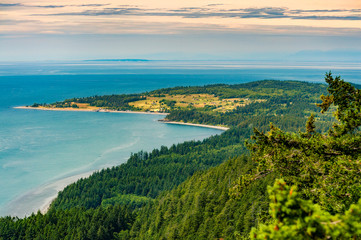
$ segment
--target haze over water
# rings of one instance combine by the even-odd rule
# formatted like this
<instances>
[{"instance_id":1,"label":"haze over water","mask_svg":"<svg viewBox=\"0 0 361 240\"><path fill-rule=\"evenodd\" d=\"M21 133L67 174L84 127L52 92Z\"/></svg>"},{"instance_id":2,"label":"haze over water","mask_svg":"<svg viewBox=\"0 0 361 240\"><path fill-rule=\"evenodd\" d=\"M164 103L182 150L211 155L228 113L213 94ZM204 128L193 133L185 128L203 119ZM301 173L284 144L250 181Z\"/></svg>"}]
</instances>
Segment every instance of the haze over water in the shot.
<instances>
[{"instance_id":1,"label":"haze over water","mask_svg":"<svg viewBox=\"0 0 361 240\"><path fill-rule=\"evenodd\" d=\"M322 65L317 67L311 64L301 67L260 66L256 67L247 66L242 68L239 64L200 63L196 64L178 62L173 64L158 63L157 67L152 63L76 63L0 64L0 215L27 215L41 207L46 199L54 195L66 178L79 174L83 174L99 169L124 163L132 152L143 150L150 151L163 145L169 145L189 140L200 140L215 134L221 134L220 130L186 126L168 125L157 121L165 116L153 115L110 113L44 111L13 109L14 106L29 105L35 102L54 102L69 98L95 95L142 92L165 87L227 83L232 84L266 79L297 80L322 82L324 73L329 70L334 70L330 66ZM339 74L347 81L360 83L361 70L358 65L346 66L336 69L335 74Z\"/></svg>"}]
</instances>

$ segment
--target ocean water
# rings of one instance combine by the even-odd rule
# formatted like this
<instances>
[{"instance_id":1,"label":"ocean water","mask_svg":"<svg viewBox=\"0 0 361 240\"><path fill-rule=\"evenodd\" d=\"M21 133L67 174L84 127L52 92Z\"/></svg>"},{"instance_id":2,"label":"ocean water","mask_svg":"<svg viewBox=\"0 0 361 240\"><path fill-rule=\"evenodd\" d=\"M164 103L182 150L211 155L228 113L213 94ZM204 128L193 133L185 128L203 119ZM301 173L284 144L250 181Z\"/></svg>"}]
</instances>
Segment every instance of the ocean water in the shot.
<instances>
[{"instance_id":1,"label":"ocean water","mask_svg":"<svg viewBox=\"0 0 361 240\"><path fill-rule=\"evenodd\" d=\"M80 176L87 176L92 171L124 163L132 152L143 150L149 151L162 145L168 146L188 140L200 140L215 134L221 134L220 130L196 127L165 124L157 121L165 116L157 115L118 113L66 112L14 109L13 106L29 105L35 102L52 102L69 98L95 95L142 92L165 87L212 84L217 83L239 83L267 79L294 80L321 82L324 74L331 66L321 66L317 68L309 66L293 68L270 67L244 68L238 66L209 65L169 65L153 66L114 64L68 64L58 63L14 64L2 63L0 67L0 216L8 215L23 216L39 209L60 189ZM337 68L335 73L352 82L360 83L361 70L356 66Z\"/></svg>"}]
</instances>

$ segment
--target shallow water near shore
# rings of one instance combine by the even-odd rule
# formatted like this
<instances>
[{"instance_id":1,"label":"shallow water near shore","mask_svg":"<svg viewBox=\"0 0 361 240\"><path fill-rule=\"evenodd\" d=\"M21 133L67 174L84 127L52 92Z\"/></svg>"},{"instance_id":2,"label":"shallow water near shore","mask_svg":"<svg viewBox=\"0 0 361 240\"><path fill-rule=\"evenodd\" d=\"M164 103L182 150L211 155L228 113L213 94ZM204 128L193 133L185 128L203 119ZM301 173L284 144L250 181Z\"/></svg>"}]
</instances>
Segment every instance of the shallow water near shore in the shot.
<instances>
[{"instance_id":1,"label":"shallow water near shore","mask_svg":"<svg viewBox=\"0 0 361 240\"><path fill-rule=\"evenodd\" d=\"M158 120L165 116L153 115L114 113L69 112L42 111L19 109L11 112L14 121L8 122L1 134L8 137L1 140L1 179L0 186L2 194L0 200L4 204L1 210L1 215L8 214L21 216L38 210L43 203L43 199L53 196L56 189L62 186L62 181L68 177L87 172L124 163L132 152L143 150L149 151L162 145L169 146L174 143L178 143L187 140L200 140L214 134L223 132L218 130L192 127L172 126L158 122ZM50 189L47 183L55 184ZM9 111L5 117L9 118Z\"/></svg>"},{"instance_id":2,"label":"shallow water near shore","mask_svg":"<svg viewBox=\"0 0 361 240\"><path fill-rule=\"evenodd\" d=\"M27 75L19 76L22 70L7 76L0 76L0 216L9 215L21 217L39 209L61 188L78 177L88 175L91 171L124 163L129 157L131 153L143 150L150 151L163 145L168 146L188 140L200 140L215 134L221 134L221 130L189 126L174 125L157 122L165 116L155 115L116 113L72 112L42 111L23 109L12 109L16 106L30 105L35 102L53 102L73 97L79 97L95 95L140 92L166 87L225 83L232 84L266 79L297 80L322 82L323 73L329 69L294 70L290 69L248 70L237 71L233 70L187 70L183 72L178 69L173 71L169 69L159 72L151 70L144 71L132 69L131 73L84 75L85 70L78 71L74 68L70 68L63 67L74 75L33 75ZM360 70L351 70L343 69L340 73L346 79L348 75L356 83L360 75Z\"/></svg>"}]
</instances>

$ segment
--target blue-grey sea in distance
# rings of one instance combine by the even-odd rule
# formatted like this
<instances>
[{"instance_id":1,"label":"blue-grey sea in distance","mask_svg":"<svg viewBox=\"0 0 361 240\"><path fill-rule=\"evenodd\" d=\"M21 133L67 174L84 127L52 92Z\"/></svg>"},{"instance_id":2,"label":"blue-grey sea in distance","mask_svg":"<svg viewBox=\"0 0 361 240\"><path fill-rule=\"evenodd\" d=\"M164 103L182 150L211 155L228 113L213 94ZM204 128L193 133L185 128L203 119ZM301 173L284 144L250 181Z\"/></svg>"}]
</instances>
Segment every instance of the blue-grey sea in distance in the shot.
<instances>
[{"instance_id":1,"label":"blue-grey sea in distance","mask_svg":"<svg viewBox=\"0 0 361 240\"><path fill-rule=\"evenodd\" d=\"M143 92L165 87L199 85L222 83L232 84L267 79L294 80L322 82L325 71L333 70L334 74L340 74L345 80L361 84L360 64L311 63L303 64L261 64L237 62L157 62L126 63L122 62L79 62L15 63L0 63L0 216L11 215L21 217L39 209L59 190L78 176L84 176L95 170L124 163L132 152L143 150L149 151L162 145L168 146L188 140L200 140L215 134L221 134L220 130L195 127L163 124L157 121L165 116L155 115L116 113L68 112L25 110L12 108L16 106L29 105L35 102L52 102L68 98L108 94Z\"/></svg>"}]
</instances>

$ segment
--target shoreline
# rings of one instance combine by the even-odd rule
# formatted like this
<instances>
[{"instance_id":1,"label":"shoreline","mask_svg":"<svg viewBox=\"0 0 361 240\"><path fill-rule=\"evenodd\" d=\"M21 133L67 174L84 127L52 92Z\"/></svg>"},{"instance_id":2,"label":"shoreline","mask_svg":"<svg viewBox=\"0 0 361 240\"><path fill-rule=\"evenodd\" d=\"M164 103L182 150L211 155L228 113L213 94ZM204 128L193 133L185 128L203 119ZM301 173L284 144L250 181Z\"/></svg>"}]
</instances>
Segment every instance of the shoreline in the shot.
<instances>
[{"instance_id":1,"label":"shoreline","mask_svg":"<svg viewBox=\"0 0 361 240\"><path fill-rule=\"evenodd\" d=\"M95 170L93 171L92 171L67 177L51 183L47 184L46 184L42 189L37 191L42 191L52 186L55 190L56 188L56 193L51 196L47 197L43 202L39 209L42 214L45 214L49 210L51 203L55 200L58 195L59 192L69 185L76 182L77 181L82 178L87 178L93 174L95 172L100 170ZM228 127L215 126L211 125L199 124L187 123L171 121L157 120L160 122L171 124L182 125L200 127L216 129L225 131L229 129ZM151 114L153 113L137 112L125 112L128 113L138 113ZM119 112L121 111L117 111L115 112Z\"/></svg>"},{"instance_id":2,"label":"shoreline","mask_svg":"<svg viewBox=\"0 0 361 240\"><path fill-rule=\"evenodd\" d=\"M41 204L38 208L43 215L49 210L50 206L60 191L61 191L67 186L73 183L82 178L87 178L95 172L100 170L94 170L86 173L78 174L60 179L54 181L46 184L37 189L31 191L27 193L15 200L15 204L17 201L21 201L34 194L42 193L49 189L55 190L52 195L45 196ZM162 115L166 116L170 113L143 112L137 111L124 111L106 110L102 109L98 110L86 109L78 109L70 108L66 109L60 108L44 108L21 106L16 107L12 107L15 109L41 110L44 111L64 111L87 112L100 112L121 113L144 114L158 115ZM190 126L209 128L225 131L229 129L228 127L216 126L203 124L199 124L179 122L165 120L163 119L157 121L168 124L172 124Z\"/></svg>"},{"instance_id":3,"label":"shoreline","mask_svg":"<svg viewBox=\"0 0 361 240\"><path fill-rule=\"evenodd\" d=\"M15 109L27 109L31 110L52 111L64 111L85 112L91 112L112 113L122 113L139 114L160 115L166 116L170 113L149 112L134 111L128 110L124 111L110 110L102 109L98 110L88 109L65 108L44 108L34 107L22 106L12 107ZM229 127L216 126L212 125L200 124L188 123L172 121L162 119L158 121L165 123L190 126L202 127L216 129L225 131L229 129Z\"/></svg>"},{"instance_id":4,"label":"shoreline","mask_svg":"<svg viewBox=\"0 0 361 240\"><path fill-rule=\"evenodd\" d=\"M69 185L76 182L77 181L82 178L87 178L97 171L99 171L99 169L87 172L66 177L55 181L44 185L38 189L34 191L29 192L18 199L16 200L21 200L25 197L32 194L42 192L50 188L55 190L54 194L50 196L48 196L43 200L41 205L38 209L42 214L46 214L50 207L52 203L57 197L59 192ZM171 121L157 120L160 122L171 124L191 126L209 128L225 131L229 129L228 127L216 126L201 124L186 123L180 122ZM129 113L133 113L131 112L126 112Z\"/></svg>"},{"instance_id":5,"label":"shoreline","mask_svg":"<svg viewBox=\"0 0 361 240\"><path fill-rule=\"evenodd\" d=\"M46 198L43 202L39 209L42 214L45 214L49 210L52 203L57 197L59 192L63 190L64 188L73 183L74 183L83 178L87 178L97 171L100 171L98 170L93 170L95 171L91 171L80 174L75 175L63 178L52 183L50 183L46 185L38 191L45 190L48 188L52 188L56 190L56 193Z\"/></svg>"},{"instance_id":6,"label":"shoreline","mask_svg":"<svg viewBox=\"0 0 361 240\"><path fill-rule=\"evenodd\" d=\"M21 218L30 216L31 214L39 211L43 214L47 213L52 203L57 197L59 192L69 185L78 181L79 179L88 177L98 170L94 170L82 173L78 173L74 175L67 176L53 180L40 186L30 190L27 192L19 196L7 204L7 208L6 212L2 213L5 216L14 216ZM33 207L23 206L23 202L27 202L27 205L31 205ZM34 196L42 196L42 199L34 198Z\"/></svg>"},{"instance_id":7,"label":"shoreline","mask_svg":"<svg viewBox=\"0 0 361 240\"><path fill-rule=\"evenodd\" d=\"M84 112L92 112L111 113L122 113L141 114L159 115L163 115L165 116L169 114L170 113L151 112L132 111L129 110L125 111L109 110L103 109L99 110L87 109L66 108L44 108L32 107L22 106L18 106L16 107L12 107L15 109L26 109L33 110L52 111L57 111Z\"/></svg>"},{"instance_id":8,"label":"shoreline","mask_svg":"<svg viewBox=\"0 0 361 240\"><path fill-rule=\"evenodd\" d=\"M226 131L227 130L231 128L227 127L217 126L212 125L200 124L188 123L172 121L162 120L158 120L158 121L169 124L183 125L190 126L202 127L215 129L222 130Z\"/></svg>"}]
</instances>

